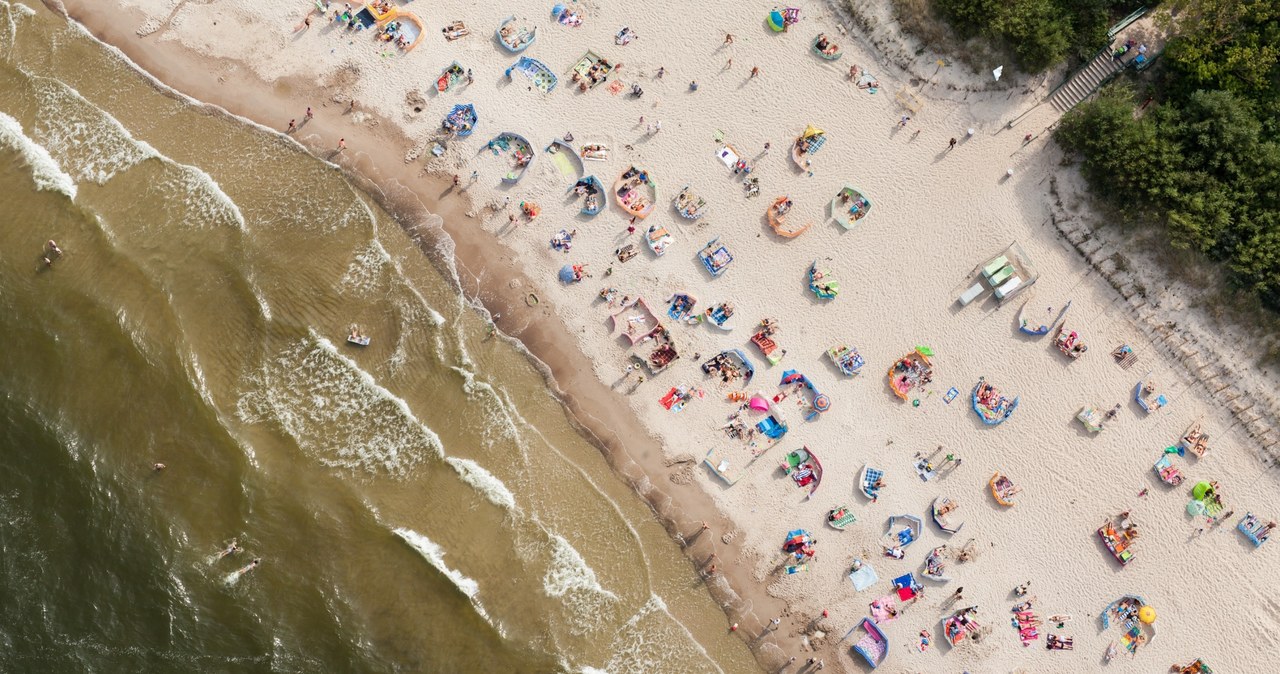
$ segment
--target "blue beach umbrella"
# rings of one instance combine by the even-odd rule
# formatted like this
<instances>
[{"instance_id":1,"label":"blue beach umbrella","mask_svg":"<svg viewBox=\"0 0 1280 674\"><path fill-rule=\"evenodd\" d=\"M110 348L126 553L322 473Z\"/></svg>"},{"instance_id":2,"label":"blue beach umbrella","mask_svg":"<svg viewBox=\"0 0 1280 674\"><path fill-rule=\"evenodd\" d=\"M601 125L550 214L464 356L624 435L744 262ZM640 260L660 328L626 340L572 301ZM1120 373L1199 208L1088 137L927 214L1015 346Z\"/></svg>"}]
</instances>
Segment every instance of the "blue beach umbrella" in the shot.
<instances>
[{"instance_id":1,"label":"blue beach umbrella","mask_svg":"<svg viewBox=\"0 0 1280 674\"><path fill-rule=\"evenodd\" d=\"M565 284L576 282L576 275L572 265L564 265L559 272L559 280Z\"/></svg>"}]
</instances>

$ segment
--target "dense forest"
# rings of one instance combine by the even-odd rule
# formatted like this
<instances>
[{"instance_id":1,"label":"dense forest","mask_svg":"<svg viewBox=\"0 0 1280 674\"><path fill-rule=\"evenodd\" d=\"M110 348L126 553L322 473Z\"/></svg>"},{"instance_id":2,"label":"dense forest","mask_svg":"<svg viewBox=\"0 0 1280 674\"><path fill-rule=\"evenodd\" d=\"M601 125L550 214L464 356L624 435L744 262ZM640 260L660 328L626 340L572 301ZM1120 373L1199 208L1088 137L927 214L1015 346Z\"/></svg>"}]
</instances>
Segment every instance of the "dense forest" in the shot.
<instances>
[{"instance_id":1,"label":"dense forest","mask_svg":"<svg viewBox=\"0 0 1280 674\"><path fill-rule=\"evenodd\" d=\"M1027 72L1038 72L1068 59L1083 60L1090 58L1107 42L1107 31L1117 18L1152 2L1145 3L1140 0L933 0L934 6L962 38L982 37L1013 55L1021 69Z\"/></svg>"},{"instance_id":2,"label":"dense forest","mask_svg":"<svg viewBox=\"0 0 1280 674\"><path fill-rule=\"evenodd\" d=\"M1280 3L1273 0L1175 0L1160 7L1174 32L1161 57L1141 81L1121 80L1105 89L1098 98L1071 111L1054 134L1059 143L1082 159L1083 171L1096 193L1132 217L1160 223L1174 247L1194 249L1228 266L1235 284L1255 293L1269 306L1280 311Z\"/></svg>"}]
</instances>

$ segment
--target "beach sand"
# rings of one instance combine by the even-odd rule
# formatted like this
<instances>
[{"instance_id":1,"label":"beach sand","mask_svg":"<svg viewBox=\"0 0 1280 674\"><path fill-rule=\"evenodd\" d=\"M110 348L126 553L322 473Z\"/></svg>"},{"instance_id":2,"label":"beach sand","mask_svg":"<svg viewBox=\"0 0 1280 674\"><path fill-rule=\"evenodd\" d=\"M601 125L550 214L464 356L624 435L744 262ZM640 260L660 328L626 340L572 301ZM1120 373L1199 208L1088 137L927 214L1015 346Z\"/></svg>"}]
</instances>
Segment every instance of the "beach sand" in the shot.
<instances>
[{"instance_id":1,"label":"beach sand","mask_svg":"<svg viewBox=\"0 0 1280 674\"><path fill-rule=\"evenodd\" d=\"M1050 188L1079 190L1044 129L1057 119L1049 106L1033 107L1047 92L943 68L926 82L901 75L837 26L837 15L825 3L801 2L801 23L775 34L763 22L773 3L574 3L585 21L577 28L559 25L549 15L551 2L477 6L460 0L401 5L426 21L425 38L411 54L313 17L311 28L299 28L312 4L305 2L64 2L71 14L171 86L280 131L312 104L317 117L294 137L321 155L364 177L385 199L421 200L445 217L464 285L499 315L498 326L548 365L571 410L675 534L689 537L693 563L717 569L709 585L767 669L821 657L834 672L865 667L840 639L888 591L890 577L916 571L933 546L975 546L970 562L950 562L951 583L924 582L926 594L887 625L890 671L1085 671L1100 668L1102 652L1120 631L1101 631L1099 614L1124 593L1143 596L1158 612L1159 639L1112 664L1118 671L1152 671L1199 657L1223 671L1250 671L1276 639L1280 594L1267 572L1271 545L1256 549L1232 528L1246 510L1276 517L1274 476L1258 448L1275 442L1275 429L1238 419L1195 374L1204 369L1167 357L1175 349L1147 325L1162 316L1135 309L1062 234L1062 210ZM698 463L711 450L733 453L741 464L750 451L719 429L738 407L693 359L740 347L756 363L749 392L781 392L783 370L803 372L833 402L814 422L803 420L794 393L779 404L791 431L730 487ZM701 309L730 300L737 308L729 331L665 321L682 358L640 384L624 367L650 349L611 338L610 309L596 296L605 285L644 299L658 312L673 292L689 292ZM607 188L632 163L647 170L657 183L657 206L627 234L628 217L615 205L591 220L565 192L572 183L542 149L571 131L575 146L599 142L612 148L609 161L585 163ZM1040 278L1031 288L1002 304L987 295L961 308L955 298L974 282L979 266L1015 241ZM512 12L538 26L537 41L525 52L561 76L550 95L502 72L518 58L498 47L492 30ZM1092 348L1076 361L1061 355L1050 340L1018 333L1018 312L1024 301L1037 319L1070 299L1067 322ZM917 344L934 351L935 378L915 404L893 397L884 372ZM1150 467L1196 419L1214 436L1207 456L1174 459L1188 478L1180 488L1165 487ZM1063 630L1043 628L1029 649L1010 626L1011 588L1029 579L1039 615L1071 614ZM1121 569L1094 533L1107 517L1129 510L1142 529L1135 561ZM504 185L502 160L484 145L502 131L525 136L538 154L518 184ZM1006 424L984 426L970 408L969 393L981 376L1021 404ZM1219 482L1234 518L1218 527L1185 515L1191 484ZM808 499L777 467L787 451L807 446L821 459L824 477ZM779 576L780 546L789 529L805 528L821 540L808 572ZM950 648L939 637L949 608L979 605L978 620L991 628L981 640ZM912 514L926 521L903 561L879 556L888 515ZM580 93L566 73L588 48L624 67L607 84ZM847 233L830 220L829 202L844 184L856 186L873 204L870 214ZM428 152L454 103L474 103L480 115L474 136L449 141L438 159ZM769 367L748 339L761 318L778 320L785 359ZM794 240L775 235L764 218L775 197L794 201L788 220L813 226ZM827 131L808 173L791 163L791 143L809 124ZM1149 416L1133 402L1133 387L1149 371L1173 402ZM959 501L963 529L953 537L929 521L929 504L940 495ZM716 157L724 141L753 164L759 198L746 198L740 177ZM716 236L736 259L720 277L711 279L695 255ZM916 454L957 453L963 464L924 482L913 469ZM867 362L857 377L839 374L824 354L833 344L856 346ZM708 215L682 220L669 205L686 183L709 202ZM1086 432L1073 417L1083 405L1122 409L1100 435ZM437 94L433 81L453 60L474 71L475 83ZM999 470L1023 488L1016 507L997 506L987 480ZM874 504L855 491L865 464L885 470L888 487ZM814 260L842 287L837 299L818 300L806 286ZM871 560L881 581L865 592L845 578L854 557ZM661 258L650 253L640 236L655 224L668 228L675 241ZM698 394L678 414L657 403L671 387L687 386ZM848 504L859 521L840 533L823 524L828 509ZM809 50L820 31L842 45L843 58L825 61ZM859 89L846 77L853 63L880 77L877 93ZM572 286L555 280L563 264L586 264L593 277ZM1075 651L1044 653L1044 632L1075 636ZM507 219L521 201L537 201L542 215L514 226ZM463 19L473 33L446 43L439 27ZM1128 371L1108 353L1130 343L1140 360ZM559 230L577 230L569 253L547 244ZM611 255L621 245L634 244L641 252L626 264ZM935 643L923 654L916 648L918 631L931 630ZM639 36L619 47L613 35L628 25ZM923 104L916 113L902 107L909 94ZM964 586L964 603L951 607L953 589ZM460 175L464 191L451 189L447 176ZM757 639L772 616L781 626ZM951 386L961 393L948 405L942 396ZM635 99L627 93L634 82L645 90Z\"/></svg>"}]
</instances>

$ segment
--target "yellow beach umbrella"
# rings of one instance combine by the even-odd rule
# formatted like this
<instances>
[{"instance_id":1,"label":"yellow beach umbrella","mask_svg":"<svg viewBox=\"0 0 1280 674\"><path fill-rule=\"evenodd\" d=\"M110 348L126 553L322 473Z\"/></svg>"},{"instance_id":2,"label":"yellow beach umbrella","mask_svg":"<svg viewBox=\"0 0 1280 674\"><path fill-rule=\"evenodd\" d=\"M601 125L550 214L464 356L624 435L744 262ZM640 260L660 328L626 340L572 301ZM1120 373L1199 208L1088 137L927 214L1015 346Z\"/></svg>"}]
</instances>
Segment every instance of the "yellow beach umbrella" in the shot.
<instances>
[{"instance_id":1,"label":"yellow beach umbrella","mask_svg":"<svg viewBox=\"0 0 1280 674\"><path fill-rule=\"evenodd\" d=\"M1147 605L1140 608L1138 612L1139 620L1147 624L1153 623L1156 619L1156 610L1151 606Z\"/></svg>"}]
</instances>

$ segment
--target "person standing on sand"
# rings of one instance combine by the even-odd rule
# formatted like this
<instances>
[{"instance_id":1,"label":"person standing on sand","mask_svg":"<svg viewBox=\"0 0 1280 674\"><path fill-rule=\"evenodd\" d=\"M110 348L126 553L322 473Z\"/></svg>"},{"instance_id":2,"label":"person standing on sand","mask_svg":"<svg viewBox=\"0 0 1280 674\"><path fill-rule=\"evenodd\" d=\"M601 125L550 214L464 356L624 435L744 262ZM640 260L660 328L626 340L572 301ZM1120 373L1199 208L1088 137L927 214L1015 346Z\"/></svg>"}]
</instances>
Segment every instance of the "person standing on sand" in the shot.
<instances>
[{"instance_id":1,"label":"person standing on sand","mask_svg":"<svg viewBox=\"0 0 1280 674\"><path fill-rule=\"evenodd\" d=\"M656 73L656 77L657 79L661 79L664 77L665 73L665 67L660 67Z\"/></svg>"},{"instance_id":2,"label":"person standing on sand","mask_svg":"<svg viewBox=\"0 0 1280 674\"><path fill-rule=\"evenodd\" d=\"M750 74L750 78L754 78L760 76L760 70L758 66L753 66Z\"/></svg>"},{"instance_id":3,"label":"person standing on sand","mask_svg":"<svg viewBox=\"0 0 1280 674\"><path fill-rule=\"evenodd\" d=\"M345 150L346 148L345 138L340 138L338 142L337 150L340 152Z\"/></svg>"},{"instance_id":4,"label":"person standing on sand","mask_svg":"<svg viewBox=\"0 0 1280 674\"><path fill-rule=\"evenodd\" d=\"M723 45L727 46L728 45L732 45L734 41L734 36L727 33L724 41Z\"/></svg>"},{"instance_id":5,"label":"person standing on sand","mask_svg":"<svg viewBox=\"0 0 1280 674\"><path fill-rule=\"evenodd\" d=\"M957 143L957 139L953 137L954 138L951 138L949 142L948 151L953 150Z\"/></svg>"},{"instance_id":6,"label":"person standing on sand","mask_svg":"<svg viewBox=\"0 0 1280 674\"><path fill-rule=\"evenodd\" d=\"M288 124L287 133L292 133L297 130L296 119L291 119Z\"/></svg>"},{"instance_id":7,"label":"person standing on sand","mask_svg":"<svg viewBox=\"0 0 1280 674\"><path fill-rule=\"evenodd\" d=\"M910 116L906 115L903 115L900 120L899 124L899 128L904 128L910 120Z\"/></svg>"},{"instance_id":8,"label":"person standing on sand","mask_svg":"<svg viewBox=\"0 0 1280 674\"><path fill-rule=\"evenodd\" d=\"M452 183L454 188L459 188L461 181L460 176L455 173L452 177Z\"/></svg>"},{"instance_id":9,"label":"person standing on sand","mask_svg":"<svg viewBox=\"0 0 1280 674\"><path fill-rule=\"evenodd\" d=\"M306 109L304 117L305 121L309 121L314 117L312 108L309 105Z\"/></svg>"}]
</instances>

